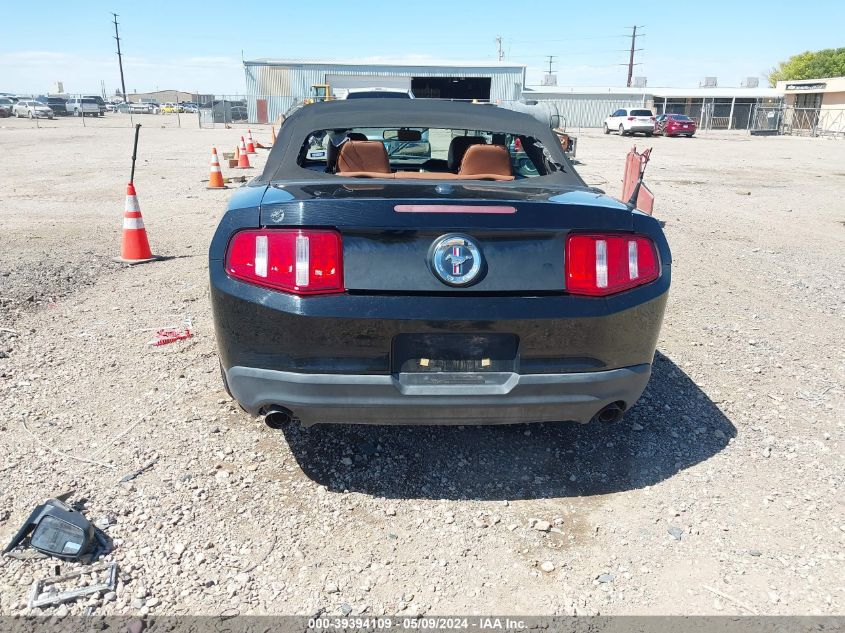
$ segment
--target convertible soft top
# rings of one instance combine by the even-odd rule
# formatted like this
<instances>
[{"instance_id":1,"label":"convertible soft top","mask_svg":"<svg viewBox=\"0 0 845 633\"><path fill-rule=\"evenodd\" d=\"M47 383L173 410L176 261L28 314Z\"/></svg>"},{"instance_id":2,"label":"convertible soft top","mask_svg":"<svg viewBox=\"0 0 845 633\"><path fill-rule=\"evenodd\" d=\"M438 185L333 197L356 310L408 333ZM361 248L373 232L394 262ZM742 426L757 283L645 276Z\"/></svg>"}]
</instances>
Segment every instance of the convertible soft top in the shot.
<instances>
[{"instance_id":1,"label":"convertible soft top","mask_svg":"<svg viewBox=\"0 0 845 633\"><path fill-rule=\"evenodd\" d=\"M390 128L395 127L460 129L510 133L535 139L547 150L550 159L559 169L541 179L548 183L547 178L553 178L565 186L585 186L563 153L560 143L550 129L528 115L490 105L434 100L358 99L317 103L304 106L286 119L281 129L262 174L253 183L264 184L277 180L298 180L324 177L335 178L339 176L305 170L296 163L299 151L308 135L319 130L343 130L353 128Z\"/></svg>"}]
</instances>

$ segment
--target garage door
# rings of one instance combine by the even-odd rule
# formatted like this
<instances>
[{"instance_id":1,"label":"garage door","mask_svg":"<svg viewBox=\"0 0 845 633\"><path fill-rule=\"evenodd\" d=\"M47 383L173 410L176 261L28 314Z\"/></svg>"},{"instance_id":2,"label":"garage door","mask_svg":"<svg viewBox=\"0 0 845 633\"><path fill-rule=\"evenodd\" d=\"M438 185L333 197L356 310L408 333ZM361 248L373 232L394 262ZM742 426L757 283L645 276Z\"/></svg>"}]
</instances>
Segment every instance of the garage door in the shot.
<instances>
[{"instance_id":1,"label":"garage door","mask_svg":"<svg viewBox=\"0 0 845 633\"><path fill-rule=\"evenodd\" d=\"M388 88L406 91L411 89L411 77L370 75L350 75L326 74L326 81L330 85L335 96L339 97L343 97L349 89L358 88L366 88L379 87Z\"/></svg>"}]
</instances>

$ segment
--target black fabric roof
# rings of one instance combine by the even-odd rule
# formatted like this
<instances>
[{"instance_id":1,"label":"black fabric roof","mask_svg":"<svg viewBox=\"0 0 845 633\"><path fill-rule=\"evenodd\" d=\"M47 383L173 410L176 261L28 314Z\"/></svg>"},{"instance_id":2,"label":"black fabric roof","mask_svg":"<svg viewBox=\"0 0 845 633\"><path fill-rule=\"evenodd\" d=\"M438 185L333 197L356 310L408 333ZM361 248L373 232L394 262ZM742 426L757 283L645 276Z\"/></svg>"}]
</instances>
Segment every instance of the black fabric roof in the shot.
<instances>
[{"instance_id":1,"label":"black fabric roof","mask_svg":"<svg viewBox=\"0 0 845 633\"><path fill-rule=\"evenodd\" d=\"M357 99L324 102L306 105L288 117L282 125L263 172L254 182L258 184L279 180L299 180L325 177L337 179L337 175L323 174L302 168L297 163L298 153L308 135L319 130L359 128L389 128L393 127L463 129L508 133L535 138L547 148L553 161L561 165L563 170L540 178L548 184L550 178L554 178L569 186L584 186L583 182L563 153L560 143L549 127L543 125L530 116L495 106L460 102L414 99Z\"/></svg>"}]
</instances>

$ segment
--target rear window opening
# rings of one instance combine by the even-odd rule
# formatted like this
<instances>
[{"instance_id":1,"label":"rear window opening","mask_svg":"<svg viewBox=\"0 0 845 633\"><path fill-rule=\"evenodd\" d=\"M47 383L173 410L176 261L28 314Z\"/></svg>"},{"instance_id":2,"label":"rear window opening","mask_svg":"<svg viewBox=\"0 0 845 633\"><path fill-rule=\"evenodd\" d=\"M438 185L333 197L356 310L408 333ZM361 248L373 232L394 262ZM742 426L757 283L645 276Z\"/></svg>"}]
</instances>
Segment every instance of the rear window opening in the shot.
<instances>
[{"instance_id":1,"label":"rear window opening","mask_svg":"<svg viewBox=\"0 0 845 633\"><path fill-rule=\"evenodd\" d=\"M653 116L653 114L651 110L639 109L635 110L631 110L630 113L631 116L644 116L649 117Z\"/></svg>"},{"instance_id":2,"label":"rear window opening","mask_svg":"<svg viewBox=\"0 0 845 633\"><path fill-rule=\"evenodd\" d=\"M313 131L304 141L299 152L298 163L302 168L344 177L445 180L449 179L509 181L535 177L562 170L562 166L552 162L542 144L532 137L506 132L460 129L403 127L399 128L356 128Z\"/></svg>"},{"instance_id":3,"label":"rear window opening","mask_svg":"<svg viewBox=\"0 0 845 633\"><path fill-rule=\"evenodd\" d=\"M361 92L350 91L345 99L395 98L402 99L410 99L411 97L407 92L395 91L359 91Z\"/></svg>"}]
</instances>

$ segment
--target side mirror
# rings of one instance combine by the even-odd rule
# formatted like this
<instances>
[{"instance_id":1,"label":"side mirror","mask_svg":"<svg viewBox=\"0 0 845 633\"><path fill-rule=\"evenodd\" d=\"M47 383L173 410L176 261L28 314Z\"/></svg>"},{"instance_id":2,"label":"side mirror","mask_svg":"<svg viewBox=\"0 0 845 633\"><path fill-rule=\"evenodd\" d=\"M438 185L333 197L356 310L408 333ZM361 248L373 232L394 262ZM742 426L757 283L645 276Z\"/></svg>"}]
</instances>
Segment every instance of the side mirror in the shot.
<instances>
[{"instance_id":1,"label":"side mirror","mask_svg":"<svg viewBox=\"0 0 845 633\"><path fill-rule=\"evenodd\" d=\"M94 526L82 515L57 499L51 499L36 508L3 552L7 553L23 541L31 531L30 544L33 548L46 554L72 560L77 559L88 551L93 543L95 535Z\"/></svg>"}]
</instances>

